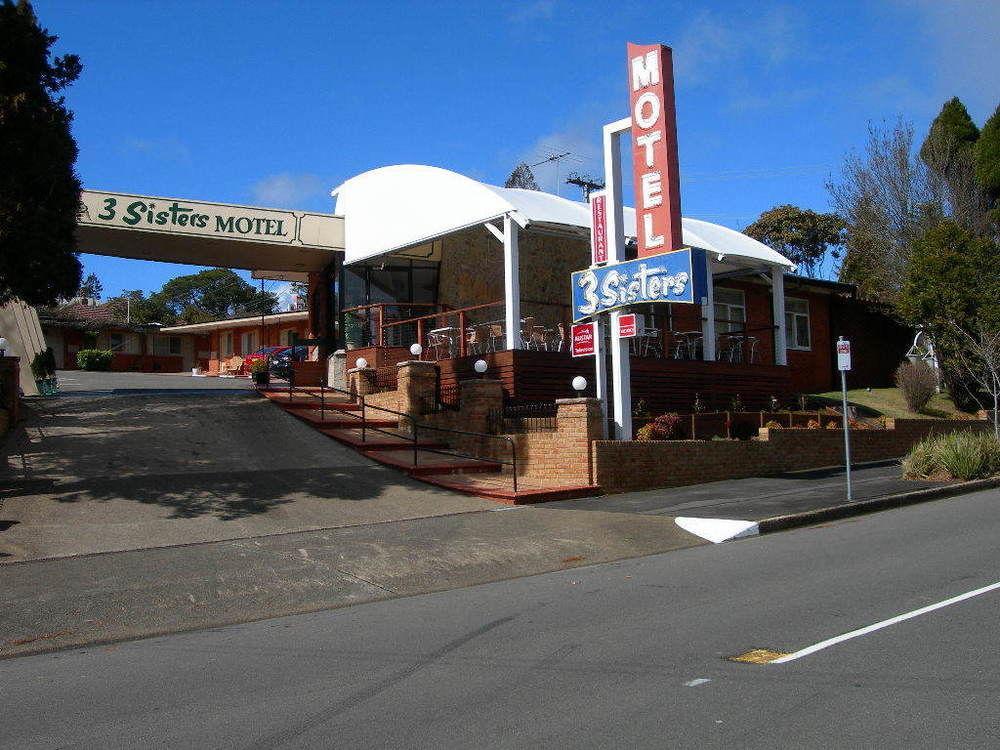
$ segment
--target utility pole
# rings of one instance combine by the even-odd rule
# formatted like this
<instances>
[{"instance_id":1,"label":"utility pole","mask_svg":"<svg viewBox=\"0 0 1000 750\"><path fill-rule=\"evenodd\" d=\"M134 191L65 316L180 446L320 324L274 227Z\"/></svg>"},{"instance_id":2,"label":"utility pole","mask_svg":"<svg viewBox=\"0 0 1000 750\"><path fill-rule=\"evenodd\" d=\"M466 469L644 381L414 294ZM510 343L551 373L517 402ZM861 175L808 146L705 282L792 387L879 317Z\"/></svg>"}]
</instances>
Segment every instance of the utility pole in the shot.
<instances>
[{"instance_id":1,"label":"utility pole","mask_svg":"<svg viewBox=\"0 0 1000 750\"><path fill-rule=\"evenodd\" d=\"M604 181L589 175L581 175L575 172L571 172L565 181L566 184L576 185L582 189L584 201L589 201L591 193L597 190L604 189L605 185Z\"/></svg>"}]
</instances>

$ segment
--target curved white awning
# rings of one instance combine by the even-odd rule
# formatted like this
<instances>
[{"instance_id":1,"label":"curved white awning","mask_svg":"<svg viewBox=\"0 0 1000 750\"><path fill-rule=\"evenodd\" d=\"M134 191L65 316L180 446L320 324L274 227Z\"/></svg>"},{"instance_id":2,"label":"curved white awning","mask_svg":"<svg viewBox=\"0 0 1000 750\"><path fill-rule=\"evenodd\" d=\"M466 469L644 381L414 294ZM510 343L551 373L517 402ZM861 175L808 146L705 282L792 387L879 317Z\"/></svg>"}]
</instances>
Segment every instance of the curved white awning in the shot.
<instances>
[{"instance_id":1,"label":"curved white awning","mask_svg":"<svg viewBox=\"0 0 1000 750\"><path fill-rule=\"evenodd\" d=\"M332 191L337 200L336 213L345 219L345 262L354 263L425 243L456 231L494 220L508 214L524 228L534 224L583 234L589 232L591 218L588 204L537 191L492 186L448 170L424 165L396 165L371 170L350 179ZM794 269L794 263L765 245L735 230L700 220L682 218L684 245L701 248L722 256L750 259L764 265ZM624 228L626 236L635 236L635 210L626 206L624 213Z\"/></svg>"}]
</instances>

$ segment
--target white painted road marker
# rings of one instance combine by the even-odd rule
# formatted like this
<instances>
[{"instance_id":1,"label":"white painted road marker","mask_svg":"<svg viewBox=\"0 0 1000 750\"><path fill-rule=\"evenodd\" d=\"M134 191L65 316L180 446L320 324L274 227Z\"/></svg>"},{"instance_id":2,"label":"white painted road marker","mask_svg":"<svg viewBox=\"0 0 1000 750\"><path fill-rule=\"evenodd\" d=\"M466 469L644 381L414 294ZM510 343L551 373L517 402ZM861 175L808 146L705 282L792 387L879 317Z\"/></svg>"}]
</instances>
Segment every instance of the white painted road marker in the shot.
<instances>
[{"instance_id":1,"label":"white painted road marker","mask_svg":"<svg viewBox=\"0 0 1000 750\"><path fill-rule=\"evenodd\" d=\"M757 522L742 520L683 517L676 517L675 522L678 526L690 533L715 543L720 543L733 539L757 535L760 531Z\"/></svg>"},{"instance_id":2,"label":"white painted road marker","mask_svg":"<svg viewBox=\"0 0 1000 750\"><path fill-rule=\"evenodd\" d=\"M1000 588L1000 581L906 613L901 614L883 621L828 639L774 660L769 664L782 664L802 658L842 642L871 633L930 612L989 592Z\"/></svg>"}]
</instances>

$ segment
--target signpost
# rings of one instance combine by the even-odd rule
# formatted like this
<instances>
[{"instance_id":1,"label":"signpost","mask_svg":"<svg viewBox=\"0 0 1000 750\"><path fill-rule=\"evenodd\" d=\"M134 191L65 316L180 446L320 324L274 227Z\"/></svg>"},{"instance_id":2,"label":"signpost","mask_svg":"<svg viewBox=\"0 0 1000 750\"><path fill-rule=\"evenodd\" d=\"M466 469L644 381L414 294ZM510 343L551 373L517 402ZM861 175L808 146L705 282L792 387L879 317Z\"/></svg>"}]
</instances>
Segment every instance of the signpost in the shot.
<instances>
[{"instance_id":1,"label":"signpost","mask_svg":"<svg viewBox=\"0 0 1000 750\"><path fill-rule=\"evenodd\" d=\"M836 343L838 371L840 371L842 391L843 427L844 437L847 492L847 500L852 501L851 465L849 431L849 419L846 380L846 372L851 370L851 344L841 336Z\"/></svg>"},{"instance_id":2,"label":"signpost","mask_svg":"<svg viewBox=\"0 0 1000 750\"><path fill-rule=\"evenodd\" d=\"M597 347L597 334L595 322L573 324L571 331L571 353L573 357L578 357L595 355Z\"/></svg>"}]
</instances>

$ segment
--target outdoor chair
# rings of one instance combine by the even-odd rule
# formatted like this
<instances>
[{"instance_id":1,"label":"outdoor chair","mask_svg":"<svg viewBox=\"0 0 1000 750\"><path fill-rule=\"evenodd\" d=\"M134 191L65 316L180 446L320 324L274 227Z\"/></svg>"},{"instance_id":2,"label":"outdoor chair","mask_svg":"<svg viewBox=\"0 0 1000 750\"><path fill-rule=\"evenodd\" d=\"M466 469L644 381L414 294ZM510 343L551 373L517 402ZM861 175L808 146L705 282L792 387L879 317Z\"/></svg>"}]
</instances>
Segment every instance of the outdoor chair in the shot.
<instances>
[{"instance_id":1,"label":"outdoor chair","mask_svg":"<svg viewBox=\"0 0 1000 750\"><path fill-rule=\"evenodd\" d=\"M489 333L489 341L490 351L496 352L502 350L505 336L503 324L499 323L492 323L488 325Z\"/></svg>"},{"instance_id":2,"label":"outdoor chair","mask_svg":"<svg viewBox=\"0 0 1000 750\"><path fill-rule=\"evenodd\" d=\"M535 318L533 317L522 318L522 327L520 333L522 349L531 349L531 340Z\"/></svg>"}]
</instances>

